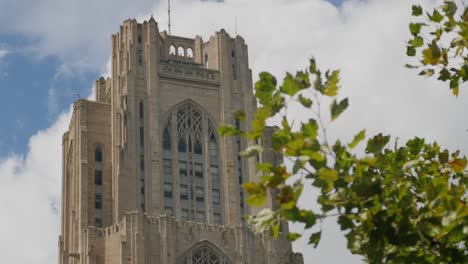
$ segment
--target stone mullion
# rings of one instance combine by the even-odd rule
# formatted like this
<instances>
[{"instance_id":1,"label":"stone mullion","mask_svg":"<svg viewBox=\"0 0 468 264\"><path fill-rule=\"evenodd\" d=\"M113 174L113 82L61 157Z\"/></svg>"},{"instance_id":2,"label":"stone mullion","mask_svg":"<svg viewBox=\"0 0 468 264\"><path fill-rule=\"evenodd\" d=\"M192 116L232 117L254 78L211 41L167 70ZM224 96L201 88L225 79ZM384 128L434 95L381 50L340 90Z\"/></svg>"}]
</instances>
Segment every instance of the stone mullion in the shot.
<instances>
[{"instance_id":1,"label":"stone mullion","mask_svg":"<svg viewBox=\"0 0 468 264\"><path fill-rule=\"evenodd\" d=\"M171 168L172 178L171 176L172 188L172 206L173 214L176 218L180 218L180 201L178 198L180 197L179 188L179 166L177 146L178 139L177 128L177 114L174 109L170 115L170 120L167 121L170 122L170 127L171 149L171 164L172 164Z\"/></svg>"},{"instance_id":2,"label":"stone mullion","mask_svg":"<svg viewBox=\"0 0 468 264\"><path fill-rule=\"evenodd\" d=\"M190 134L191 130L192 129L187 129L186 134L186 161L187 165L188 187L188 193L189 209L188 207L189 213L189 222L192 218L192 215L196 209L195 203L193 197L194 199L193 189L194 191L195 183L194 175L193 156L192 154L193 150L193 135ZM192 148L192 152L189 152L190 148L191 150ZM195 219L195 215L194 214L193 219Z\"/></svg>"},{"instance_id":3,"label":"stone mullion","mask_svg":"<svg viewBox=\"0 0 468 264\"><path fill-rule=\"evenodd\" d=\"M204 193L205 215L205 223L213 223L212 216L213 210L211 204L211 175L209 171L210 166L209 157L209 145L208 147L209 142L208 137L209 139L209 127L208 123L209 121L205 113L203 115L203 121L202 136L203 142L202 140L203 165Z\"/></svg>"}]
</instances>

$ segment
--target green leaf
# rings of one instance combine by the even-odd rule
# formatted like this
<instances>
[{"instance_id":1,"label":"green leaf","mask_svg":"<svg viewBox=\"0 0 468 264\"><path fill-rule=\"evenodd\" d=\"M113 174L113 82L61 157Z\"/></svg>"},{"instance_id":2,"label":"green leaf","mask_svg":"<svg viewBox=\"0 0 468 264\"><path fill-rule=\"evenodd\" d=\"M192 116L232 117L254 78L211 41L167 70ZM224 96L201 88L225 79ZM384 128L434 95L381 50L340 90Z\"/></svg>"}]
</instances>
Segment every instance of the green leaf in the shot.
<instances>
[{"instance_id":1,"label":"green leaf","mask_svg":"<svg viewBox=\"0 0 468 264\"><path fill-rule=\"evenodd\" d=\"M321 169L317 171L318 179L316 182L316 186L321 188L323 193L327 193L331 191L334 187L334 182L338 180L339 175L337 171L332 169L325 168L321 168Z\"/></svg>"},{"instance_id":2,"label":"green leaf","mask_svg":"<svg viewBox=\"0 0 468 264\"><path fill-rule=\"evenodd\" d=\"M449 71L445 68L443 68L439 73L439 75L438 80L445 81L449 80L451 77L451 75Z\"/></svg>"},{"instance_id":3,"label":"green leaf","mask_svg":"<svg viewBox=\"0 0 468 264\"><path fill-rule=\"evenodd\" d=\"M411 64L406 64L405 67L409 69L414 69L419 68L419 66L409 65Z\"/></svg>"},{"instance_id":4,"label":"green leaf","mask_svg":"<svg viewBox=\"0 0 468 264\"><path fill-rule=\"evenodd\" d=\"M304 107L309 108L312 106L312 100L308 98L304 97L300 94L298 98L299 101Z\"/></svg>"},{"instance_id":5,"label":"green leaf","mask_svg":"<svg viewBox=\"0 0 468 264\"><path fill-rule=\"evenodd\" d=\"M415 56L416 54L416 49L412 46L407 46L407 55L413 57L411 56Z\"/></svg>"},{"instance_id":6,"label":"green leaf","mask_svg":"<svg viewBox=\"0 0 468 264\"><path fill-rule=\"evenodd\" d=\"M241 121L245 121L246 115L244 114L246 113L241 110L237 110L239 111L234 112L234 115L237 120Z\"/></svg>"},{"instance_id":7,"label":"green leaf","mask_svg":"<svg viewBox=\"0 0 468 264\"><path fill-rule=\"evenodd\" d=\"M287 239L292 242L295 241L301 237L303 235L293 232L291 232L287 234Z\"/></svg>"},{"instance_id":8,"label":"green leaf","mask_svg":"<svg viewBox=\"0 0 468 264\"><path fill-rule=\"evenodd\" d=\"M464 81L468 81L468 63L465 63L461 68L459 71L459 75L462 79ZM468 29L468 26L467 27Z\"/></svg>"},{"instance_id":9,"label":"green leaf","mask_svg":"<svg viewBox=\"0 0 468 264\"><path fill-rule=\"evenodd\" d=\"M262 72L258 75L260 79L255 83L255 91L256 91L255 95L259 100L262 105L267 105L271 99L272 97L273 92L275 91L277 82L275 77L269 73L267 72Z\"/></svg>"},{"instance_id":10,"label":"green leaf","mask_svg":"<svg viewBox=\"0 0 468 264\"><path fill-rule=\"evenodd\" d=\"M422 26L426 25L422 23L410 23L409 26L410 31L413 36L417 37L421 30Z\"/></svg>"},{"instance_id":11,"label":"green leaf","mask_svg":"<svg viewBox=\"0 0 468 264\"><path fill-rule=\"evenodd\" d=\"M354 227L354 225L353 221L349 218L350 217L346 215L342 215L338 217L338 222L340 225L342 231L344 231L350 229Z\"/></svg>"},{"instance_id":12,"label":"green leaf","mask_svg":"<svg viewBox=\"0 0 468 264\"><path fill-rule=\"evenodd\" d=\"M444 16L438 12L435 8L432 15L431 16L428 12L427 15L429 19L430 20L436 23L440 23L444 18Z\"/></svg>"},{"instance_id":13,"label":"green leaf","mask_svg":"<svg viewBox=\"0 0 468 264\"><path fill-rule=\"evenodd\" d=\"M327 76L327 80L324 87L324 94L328 96L336 96L339 88L338 83L339 85L339 75L340 71L338 70L334 70L330 76Z\"/></svg>"},{"instance_id":14,"label":"green leaf","mask_svg":"<svg viewBox=\"0 0 468 264\"><path fill-rule=\"evenodd\" d=\"M309 69L310 73L314 74L317 73L317 67L315 58L312 57L310 60L310 65Z\"/></svg>"},{"instance_id":15,"label":"green leaf","mask_svg":"<svg viewBox=\"0 0 468 264\"><path fill-rule=\"evenodd\" d=\"M314 233L310 236L308 244L310 244L314 246L315 249L318 245L320 241L321 237L321 231Z\"/></svg>"},{"instance_id":16,"label":"green leaf","mask_svg":"<svg viewBox=\"0 0 468 264\"><path fill-rule=\"evenodd\" d=\"M366 129L362 130L357 134L355 135L353 141L347 145L352 149L358 145L365 137L365 130Z\"/></svg>"},{"instance_id":17,"label":"green leaf","mask_svg":"<svg viewBox=\"0 0 468 264\"><path fill-rule=\"evenodd\" d=\"M330 107L332 121L339 117L347 108L349 106L348 102L348 98L346 98L337 103L336 99L334 99Z\"/></svg>"},{"instance_id":18,"label":"green leaf","mask_svg":"<svg viewBox=\"0 0 468 264\"><path fill-rule=\"evenodd\" d=\"M269 233L273 236L272 237L276 239L277 238L278 238L280 226L280 224L275 224L277 225L273 225L270 230L271 232Z\"/></svg>"},{"instance_id":19,"label":"green leaf","mask_svg":"<svg viewBox=\"0 0 468 264\"><path fill-rule=\"evenodd\" d=\"M290 95L288 96L293 96L299 91L307 88L310 87L309 75L307 73L300 71L299 70L294 78L290 73L287 73L285 78L284 79L283 84L280 88L281 92Z\"/></svg>"},{"instance_id":20,"label":"green leaf","mask_svg":"<svg viewBox=\"0 0 468 264\"><path fill-rule=\"evenodd\" d=\"M453 17L455 14L457 10L457 5L452 1L445 1L444 6L443 4L442 9L444 13L447 17Z\"/></svg>"},{"instance_id":21,"label":"green leaf","mask_svg":"<svg viewBox=\"0 0 468 264\"><path fill-rule=\"evenodd\" d=\"M370 153L377 154L381 153L381 152L385 146L389 141L390 140L390 136L384 136L380 133L368 141L366 149L366 153Z\"/></svg>"},{"instance_id":22,"label":"green leaf","mask_svg":"<svg viewBox=\"0 0 468 264\"><path fill-rule=\"evenodd\" d=\"M242 131L230 125L219 126L218 130L221 136L245 136L245 133Z\"/></svg>"},{"instance_id":23,"label":"green leaf","mask_svg":"<svg viewBox=\"0 0 468 264\"><path fill-rule=\"evenodd\" d=\"M431 76L435 73L434 69L426 69L422 70L419 74L420 76L424 76L429 77Z\"/></svg>"},{"instance_id":24,"label":"green leaf","mask_svg":"<svg viewBox=\"0 0 468 264\"><path fill-rule=\"evenodd\" d=\"M339 176L337 171L332 169L324 168L321 169L317 172L319 179L329 182L335 182L338 178Z\"/></svg>"},{"instance_id":25,"label":"green leaf","mask_svg":"<svg viewBox=\"0 0 468 264\"><path fill-rule=\"evenodd\" d=\"M262 146L258 145L254 145L250 146L246 149L245 150L240 152L239 155L246 158L255 156L263 152L264 150Z\"/></svg>"},{"instance_id":26,"label":"green leaf","mask_svg":"<svg viewBox=\"0 0 468 264\"><path fill-rule=\"evenodd\" d=\"M312 211L306 210L299 210L298 216L297 219L298 220L303 223L305 223L305 228L308 229L315 225L316 221L316 217L314 213Z\"/></svg>"},{"instance_id":27,"label":"green leaf","mask_svg":"<svg viewBox=\"0 0 468 264\"><path fill-rule=\"evenodd\" d=\"M251 139L256 139L262 136L265 128L266 123L266 119L270 117L271 115L271 109L267 107L259 107L255 113L254 120L252 120L252 130L250 134Z\"/></svg>"},{"instance_id":28,"label":"green leaf","mask_svg":"<svg viewBox=\"0 0 468 264\"><path fill-rule=\"evenodd\" d=\"M246 199L247 204L251 205L252 206L260 207L264 205L266 201L267 195L265 186L261 184L251 182L243 183L243 187L245 191L249 194L247 198Z\"/></svg>"},{"instance_id":29,"label":"green leaf","mask_svg":"<svg viewBox=\"0 0 468 264\"><path fill-rule=\"evenodd\" d=\"M423 54L423 58L422 62L425 64L435 65L438 64L441 58L442 53L438 45L434 43L430 43L432 44L428 45L428 48L424 49L422 53Z\"/></svg>"},{"instance_id":30,"label":"green leaf","mask_svg":"<svg viewBox=\"0 0 468 264\"><path fill-rule=\"evenodd\" d=\"M412 8L412 15L414 16L418 16L422 15L423 11L422 7L419 5L413 5Z\"/></svg>"},{"instance_id":31,"label":"green leaf","mask_svg":"<svg viewBox=\"0 0 468 264\"><path fill-rule=\"evenodd\" d=\"M289 95L290 96L292 96L296 94L300 89L295 81L293 76L289 73L286 73L286 77L284 79L283 84L280 88L280 91Z\"/></svg>"},{"instance_id":32,"label":"green leaf","mask_svg":"<svg viewBox=\"0 0 468 264\"><path fill-rule=\"evenodd\" d=\"M415 48L418 48L423 46L424 45L424 41L422 37L418 36L415 36L414 39L411 40L407 43L410 45Z\"/></svg>"},{"instance_id":33,"label":"green leaf","mask_svg":"<svg viewBox=\"0 0 468 264\"><path fill-rule=\"evenodd\" d=\"M318 126L317 122L313 119L309 119L309 122L307 123L303 123L301 128L302 134L303 132L304 137L311 139L315 139L317 136Z\"/></svg>"},{"instance_id":34,"label":"green leaf","mask_svg":"<svg viewBox=\"0 0 468 264\"><path fill-rule=\"evenodd\" d=\"M318 69L316 73L315 72L316 78L314 82L314 89L318 91L322 94L323 94L324 90L324 86L322 82L321 72Z\"/></svg>"},{"instance_id":35,"label":"green leaf","mask_svg":"<svg viewBox=\"0 0 468 264\"><path fill-rule=\"evenodd\" d=\"M412 155L416 155L420 153L422 150L425 144L425 142L424 138L420 138L416 137L413 139L408 141L406 144L409 150Z\"/></svg>"}]
</instances>

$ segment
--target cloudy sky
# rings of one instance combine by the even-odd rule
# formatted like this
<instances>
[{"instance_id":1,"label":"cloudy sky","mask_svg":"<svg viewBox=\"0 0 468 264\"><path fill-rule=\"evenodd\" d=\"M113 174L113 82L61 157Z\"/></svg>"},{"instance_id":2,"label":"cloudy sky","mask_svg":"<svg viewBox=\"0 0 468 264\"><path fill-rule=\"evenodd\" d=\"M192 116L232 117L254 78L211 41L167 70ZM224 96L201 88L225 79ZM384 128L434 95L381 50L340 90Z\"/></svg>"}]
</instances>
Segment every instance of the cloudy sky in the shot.
<instances>
[{"instance_id":1,"label":"cloudy sky","mask_svg":"<svg viewBox=\"0 0 468 264\"><path fill-rule=\"evenodd\" d=\"M88 97L92 90L93 80L106 73L110 49L110 35L118 30L120 23L127 18L147 19L153 14L162 30L167 28L166 1L148 0L15 0L0 0L0 211L0 246L4 262L23 264L44 264L57 263L57 241L60 223L61 136L68 126L71 105L78 95ZM244 37L249 46L250 65L255 75L261 71L267 70L281 77L285 72L304 68L310 56L315 56L322 68L339 68L342 72L342 94L350 98L350 108L330 130L331 136L349 140L350 134L366 128L369 135L382 132L397 136L402 140L415 136L424 137L431 141L436 140L446 147L468 153L468 87L462 87L458 98L452 97L446 85L431 79L423 79L402 66L410 61L406 58L404 43L409 37L408 28L411 0L233 0L219 1L173 0L172 34L191 37L200 34L206 40L216 31L223 27L234 37L236 17L238 33ZM324 232L321 245L316 249L307 248L304 239L294 244L295 249L304 253L306 263L361 263L361 258L347 253L345 240L331 220L323 223ZM308 190L301 203L308 204L314 200L314 190ZM419 0L424 6L432 6L437 0Z\"/></svg>"}]
</instances>

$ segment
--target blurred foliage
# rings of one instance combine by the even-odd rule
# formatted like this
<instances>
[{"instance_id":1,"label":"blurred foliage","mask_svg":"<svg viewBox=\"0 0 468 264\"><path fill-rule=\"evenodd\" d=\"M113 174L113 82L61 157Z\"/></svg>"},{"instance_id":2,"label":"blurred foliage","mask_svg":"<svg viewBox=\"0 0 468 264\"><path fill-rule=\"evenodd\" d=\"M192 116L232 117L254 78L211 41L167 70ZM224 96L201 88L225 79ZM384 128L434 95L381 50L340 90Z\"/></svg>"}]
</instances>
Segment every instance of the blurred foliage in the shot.
<instances>
[{"instance_id":1,"label":"blurred foliage","mask_svg":"<svg viewBox=\"0 0 468 264\"><path fill-rule=\"evenodd\" d=\"M412 15L420 22L414 22L409 24L409 28L412 38L407 43L407 56L418 58L418 63L414 65L407 64L406 67L411 68L417 68L421 70L419 75L428 77L435 76L439 80L449 83L450 88L454 95L458 96L460 84L468 80L468 10L467 3L463 2L457 5L457 2L452 0L445 0L441 6L429 12L425 12L421 6L417 5L412 6Z\"/></svg>"},{"instance_id":2,"label":"blurred foliage","mask_svg":"<svg viewBox=\"0 0 468 264\"><path fill-rule=\"evenodd\" d=\"M316 247L321 239L320 222L329 217L336 220L347 238L349 250L353 253L363 255L368 263L467 263L468 214L467 199L467 159L456 152L452 153L435 143L429 143L417 137L400 146L396 143L390 147L390 136L379 134L367 139L365 130L357 132L352 141L344 143L338 140L332 144L328 141L320 104L330 100L328 124L333 125L346 110L349 104L347 98L338 99L340 71L327 71L323 74L318 68L315 60L311 59L308 69L293 74L287 73L282 84L278 85L276 78L267 72L260 73L259 80L255 85L255 96L261 104L255 114L250 131L241 131L231 126L220 127L220 133L225 136L240 135L249 140L250 146L240 154L245 158L253 159L264 151L264 146L255 145L264 132L267 120L274 117L282 120L272 137L272 150L282 155L293 164L292 169L283 165L276 166L266 163L258 163L257 168L262 176L258 182L247 182L242 186L248 194L246 201L251 206L262 207L268 199L273 199L278 206L278 210L264 209L255 216L247 216L248 222L259 232L269 231L275 238L279 236L281 222L286 221L303 223L305 228L319 230L308 237L309 243ZM320 210L303 209L298 203L305 184L311 184L321 191L317 199ZM315 113L314 117L295 125L287 116L287 107L294 103L306 113ZM288 238L293 241L301 237L299 233L288 233ZM366 144L364 153L355 150L358 144ZM236 115L245 116L237 111Z\"/></svg>"}]
</instances>

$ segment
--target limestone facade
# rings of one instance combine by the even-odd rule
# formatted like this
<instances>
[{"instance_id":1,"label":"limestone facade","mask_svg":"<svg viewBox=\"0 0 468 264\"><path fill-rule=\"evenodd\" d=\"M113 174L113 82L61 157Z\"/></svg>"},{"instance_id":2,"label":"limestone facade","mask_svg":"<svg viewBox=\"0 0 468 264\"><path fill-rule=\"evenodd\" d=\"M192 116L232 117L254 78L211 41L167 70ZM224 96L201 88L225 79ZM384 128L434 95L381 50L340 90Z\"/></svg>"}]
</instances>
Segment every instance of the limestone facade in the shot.
<instances>
[{"instance_id":1,"label":"limestone facade","mask_svg":"<svg viewBox=\"0 0 468 264\"><path fill-rule=\"evenodd\" d=\"M255 167L258 161L281 162L281 157L267 152L256 160L239 159L238 152L247 146L247 141L238 137L219 137L217 127L223 123L248 129L256 107L252 86L252 78L248 63L248 49L242 37L231 38L224 30L217 32L206 43L200 37L190 38L173 36L159 30L156 21L152 18L139 24L136 20L125 20L118 33L112 36L112 76L106 79L102 77L96 81L96 100L79 100L74 103L74 109L68 132L63 135L62 221L59 241L59 264L212 264L263 263L268 264L303 263L302 256L293 252L291 244L286 238L287 224L283 225L279 240L272 239L266 234L254 234L242 218L243 214L256 214L259 209L246 206L241 183L258 180ZM234 113L239 110L245 112L247 123L236 120ZM271 144L271 128L263 137L264 144ZM275 206L270 198L266 206Z\"/></svg>"}]
</instances>

